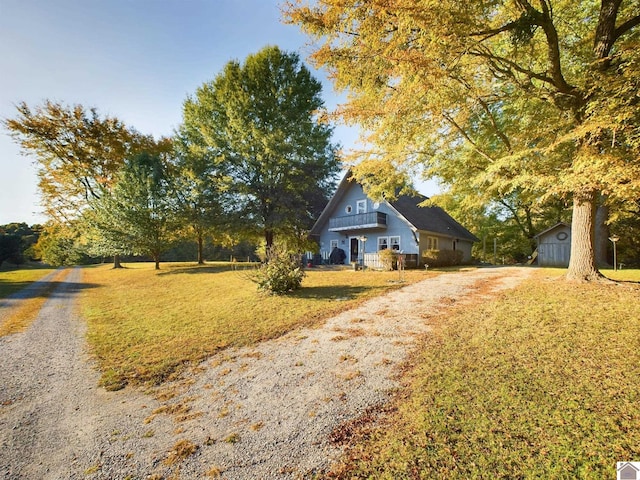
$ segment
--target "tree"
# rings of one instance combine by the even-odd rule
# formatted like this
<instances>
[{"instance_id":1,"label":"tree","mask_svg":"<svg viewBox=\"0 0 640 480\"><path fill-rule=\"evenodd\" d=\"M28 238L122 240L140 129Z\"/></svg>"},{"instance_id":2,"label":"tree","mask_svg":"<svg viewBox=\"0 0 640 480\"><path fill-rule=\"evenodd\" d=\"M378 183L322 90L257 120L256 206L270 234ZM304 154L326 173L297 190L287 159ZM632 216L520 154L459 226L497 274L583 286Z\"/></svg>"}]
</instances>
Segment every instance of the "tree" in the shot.
<instances>
[{"instance_id":1,"label":"tree","mask_svg":"<svg viewBox=\"0 0 640 480\"><path fill-rule=\"evenodd\" d=\"M224 69L213 81L203 84L194 95L185 101L182 131L196 132L191 137L192 147L220 168L226 179L225 196L234 218L234 226L248 236L263 236L268 249L272 246L275 234L284 235L302 228L310 228L316 211L318 192L326 199L334 185L338 167L336 148L330 141L332 130L324 120L320 83L313 78L296 54L282 52L278 47L268 47L248 57L242 65L235 61L229 62Z\"/></svg>"},{"instance_id":2,"label":"tree","mask_svg":"<svg viewBox=\"0 0 640 480\"><path fill-rule=\"evenodd\" d=\"M43 262L52 266L73 265L86 264L93 260L87 256L79 239L78 229L71 225L51 221L44 225L42 232L34 249Z\"/></svg>"},{"instance_id":3,"label":"tree","mask_svg":"<svg viewBox=\"0 0 640 480\"><path fill-rule=\"evenodd\" d=\"M568 0L516 0L512 2L459 2L452 0L400 0L394 3L377 1L322 3L311 7L301 1L287 3L284 15L323 42L313 55L315 63L329 67L338 87L350 89L350 102L338 112L348 121L357 121L369 129L378 157L406 169L408 162L425 166L429 174L437 175L448 168L457 168L459 179L466 179L480 188L490 188L502 195L517 193L573 200L571 260L567 278L588 280L600 278L595 263L593 234L596 206L599 201L632 201L640 196L640 143L637 92L640 81L638 27L640 20L636 2L619 0L572 2ZM355 172L367 172L367 162Z\"/></svg>"},{"instance_id":4,"label":"tree","mask_svg":"<svg viewBox=\"0 0 640 480\"><path fill-rule=\"evenodd\" d=\"M101 195L91 201L91 208L85 211L85 222L93 227L94 234L101 239L104 245L124 250L128 253L139 255L148 255L152 257L156 269L160 268L160 256L172 243L175 227L173 220L173 194L167 171L168 166L158 154L143 153L129 159L117 176L110 195Z\"/></svg>"},{"instance_id":5,"label":"tree","mask_svg":"<svg viewBox=\"0 0 640 480\"><path fill-rule=\"evenodd\" d=\"M68 106L47 100L33 110L24 102L17 106L18 114L16 118L3 120L3 124L9 131L14 140L20 145L24 154L34 156L38 168L39 188L46 215L61 225L73 226L89 202L109 192L118 172L124 165L125 159L142 151L151 151L160 145L167 149L162 140L156 143L152 137L142 135L115 117L101 117L95 108L88 109L80 105ZM118 264L117 254L113 263Z\"/></svg>"},{"instance_id":6,"label":"tree","mask_svg":"<svg viewBox=\"0 0 640 480\"><path fill-rule=\"evenodd\" d=\"M22 262L21 246L20 237L16 235L0 233L0 268L4 262L8 260L17 265Z\"/></svg>"},{"instance_id":7,"label":"tree","mask_svg":"<svg viewBox=\"0 0 640 480\"><path fill-rule=\"evenodd\" d=\"M212 157L207 148L203 148L204 142L198 129L194 129L194 125L185 123L179 129L174 140L175 150L177 159L175 183L178 217L182 219L187 234L195 236L197 245L197 258L198 264L204 264L204 238L209 234L214 234L216 227L223 230L226 220L224 206L224 179L219 159Z\"/></svg>"},{"instance_id":8,"label":"tree","mask_svg":"<svg viewBox=\"0 0 640 480\"><path fill-rule=\"evenodd\" d=\"M42 226L37 224L30 226L23 222L24 223L12 223L4 225L0 225L0 234L11 235L18 237L20 242L20 255L15 259L30 259L32 260L38 258L34 248L42 231Z\"/></svg>"}]
</instances>

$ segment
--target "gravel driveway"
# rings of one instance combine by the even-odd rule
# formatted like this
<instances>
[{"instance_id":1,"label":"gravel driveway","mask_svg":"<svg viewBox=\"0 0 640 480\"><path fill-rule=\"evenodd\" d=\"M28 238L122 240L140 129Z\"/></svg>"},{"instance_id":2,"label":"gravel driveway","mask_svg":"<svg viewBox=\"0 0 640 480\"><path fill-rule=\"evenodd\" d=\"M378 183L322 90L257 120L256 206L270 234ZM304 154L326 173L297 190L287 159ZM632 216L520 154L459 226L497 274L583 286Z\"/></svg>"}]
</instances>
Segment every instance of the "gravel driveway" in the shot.
<instances>
[{"instance_id":1,"label":"gravel driveway","mask_svg":"<svg viewBox=\"0 0 640 480\"><path fill-rule=\"evenodd\" d=\"M6 479L81 479L170 478L285 479L304 478L327 467L341 452L329 439L342 425L385 403L398 385L396 371L414 345L417 335L429 330L429 318L443 311L449 304L477 297L480 282L495 291L513 287L531 274L529 268L505 267L472 270L440 275L378 297L328 320L322 328L298 330L276 340L264 342L252 348L226 350L197 366L177 380L149 393L130 388L117 392L107 392L96 386L99 377L85 351L85 325L78 316L74 298L81 285L81 269L74 269L45 305L36 321L27 332L0 338L0 477Z\"/></svg>"}]
</instances>

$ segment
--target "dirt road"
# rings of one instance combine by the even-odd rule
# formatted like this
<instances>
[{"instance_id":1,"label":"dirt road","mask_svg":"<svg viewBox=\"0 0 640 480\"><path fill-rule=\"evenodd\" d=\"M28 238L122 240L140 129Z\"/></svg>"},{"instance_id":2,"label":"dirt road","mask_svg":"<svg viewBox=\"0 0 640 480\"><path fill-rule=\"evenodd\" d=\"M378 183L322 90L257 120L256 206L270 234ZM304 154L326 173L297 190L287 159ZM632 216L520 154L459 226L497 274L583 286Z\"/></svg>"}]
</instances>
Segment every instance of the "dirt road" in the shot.
<instances>
[{"instance_id":1,"label":"dirt road","mask_svg":"<svg viewBox=\"0 0 640 480\"><path fill-rule=\"evenodd\" d=\"M497 291L512 287L530 275L530 268L478 269L441 275L387 294L330 319L322 328L298 330L284 337L249 348L226 351L206 361L178 381L164 386L151 395L129 388L119 392L107 392L97 387L98 375L85 351L85 324L79 317L74 298L81 287L81 269L74 269L46 303L34 324L26 332L0 338L0 477L4 479L53 479L202 478L206 476L233 479L297 479L326 468L341 451L328 438L341 425L362 415L368 408L383 404L396 386L395 369L414 345L416 335L429 330L429 318L453 303L474 297L479 281Z\"/></svg>"}]
</instances>

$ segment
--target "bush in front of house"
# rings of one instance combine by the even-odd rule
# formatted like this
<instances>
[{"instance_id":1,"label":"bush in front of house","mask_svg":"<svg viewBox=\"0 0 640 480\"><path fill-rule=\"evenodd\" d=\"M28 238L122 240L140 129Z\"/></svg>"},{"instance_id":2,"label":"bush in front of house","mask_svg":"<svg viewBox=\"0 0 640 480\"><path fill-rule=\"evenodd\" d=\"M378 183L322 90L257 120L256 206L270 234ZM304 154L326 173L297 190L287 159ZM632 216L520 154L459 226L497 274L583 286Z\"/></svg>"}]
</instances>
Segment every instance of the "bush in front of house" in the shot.
<instances>
[{"instance_id":1,"label":"bush in front of house","mask_svg":"<svg viewBox=\"0 0 640 480\"><path fill-rule=\"evenodd\" d=\"M427 250L422 254L424 264L434 268L456 266L462 264L463 256L463 252L459 250Z\"/></svg>"},{"instance_id":2,"label":"bush in front of house","mask_svg":"<svg viewBox=\"0 0 640 480\"><path fill-rule=\"evenodd\" d=\"M256 275L256 280L259 290L273 294L283 294L300 288L305 274L304 270L302 269L299 256L290 254L284 249L273 246L264 263L258 268Z\"/></svg>"},{"instance_id":3,"label":"bush in front of house","mask_svg":"<svg viewBox=\"0 0 640 480\"><path fill-rule=\"evenodd\" d=\"M397 258L394 251L390 249L385 249L378 252L380 262L384 271L390 271L394 269L397 263Z\"/></svg>"}]
</instances>

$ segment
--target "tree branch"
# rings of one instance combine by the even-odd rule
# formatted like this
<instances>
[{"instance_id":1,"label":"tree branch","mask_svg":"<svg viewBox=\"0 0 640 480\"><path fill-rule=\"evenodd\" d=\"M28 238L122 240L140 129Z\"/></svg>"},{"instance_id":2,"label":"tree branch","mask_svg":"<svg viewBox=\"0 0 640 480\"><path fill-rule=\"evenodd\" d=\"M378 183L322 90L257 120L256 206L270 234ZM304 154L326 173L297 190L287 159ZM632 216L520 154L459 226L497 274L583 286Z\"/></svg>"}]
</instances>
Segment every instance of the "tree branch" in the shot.
<instances>
[{"instance_id":1,"label":"tree branch","mask_svg":"<svg viewBox=\"0 0 640 480\"><path fill-rule=\"evenodd\" d=\"M559 45L558 33L554 26L549 5L544 0L540 0L542 10L539 14L540 25L545 33L547 41L549 65L549 71L555 87L562 93L575 95L575 87L567 83L562 73L562 69Z\"/></svg>"},{"instance_id":2,"label":"tree branch","mask_svg":"<svg viewBox=\"0 0 640 480\"><path fill-rule=\"evenodd\" d=\"M596 59L601 60L607 58L615 40L615 25L619 7L622 0L602 0L595 35L593 49ZM601 62L600 68L605 70L609 63L609 61Z\"/></svg>"},{"instance_id":3,"label":"tree branch","mask_svg":"<svg viewBox=\"0 0 640 480\"><path fill-rule=\"evenodd\" d=\"M517 22L509 22L501 27L493 29L485 30L477 32L473 32L468 35L471 37L484 37L483 40L490 38L499 34L513 30L517 26Z\"/></svg>"},{"instance_id":4,"label":"tree branch","mask_svg":"<svg viewBox=\"0 0 640 480\"><path fill-rule=\"evenodd\" d=\"M443 118L451 124L469 143L473 148L476 152L486 159L491 162L496 161L492 157L478 147L476 143L467 133L449 114L443 113Z\"/></svg>"},{"instance_id":5,"label":"tree branch","mask_svg":"<svg viewBox=\"0 0 640 480\"><path fill-rule=\"evenodd\" d=\"M502 141L510 153L512 151L512 147L510 141L504 132L500 128L497 123L496 119L493 113L490 109L488 105L482 98L477 98L479 103L488 116L491 124L493 127L496 134Z\"/></svg>"},{"instance_id":6,"label":"tree branch","mask_svg":"<svg viewBox=\"0 0 640 480\"><path fill-rule=\"evenodd\" d=\"M640 25L640 14L626 21L614 30L613 40L614 42L620 37L636 26Z\"/></svg>"},{"instance_id":7,"label":"tree branch","mask_svg":"<svg viewBox=\"0 0 640 480\"><path fill-rule=\"evenodd\" d=\"M506 58L495 55L489 52L475 51L469 51L471 55L482 57L491 61L495 61L508 66L512 69L527 76L555 86L554 79L544 74L534 72L521 66L515 62ZM503 73L507 73L505 70Z\"/></svg>"}]
</instances>

